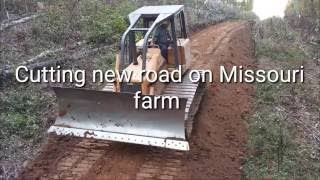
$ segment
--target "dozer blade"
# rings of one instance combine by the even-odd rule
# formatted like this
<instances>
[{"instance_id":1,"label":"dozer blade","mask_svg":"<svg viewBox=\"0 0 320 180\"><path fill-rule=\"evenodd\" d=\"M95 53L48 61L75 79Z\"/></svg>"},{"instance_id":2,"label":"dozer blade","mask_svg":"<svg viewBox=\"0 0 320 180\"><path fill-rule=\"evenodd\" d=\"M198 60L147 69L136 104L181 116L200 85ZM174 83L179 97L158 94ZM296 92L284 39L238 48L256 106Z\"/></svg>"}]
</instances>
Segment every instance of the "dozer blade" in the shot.
<instances>
[{"instance_id":1,"label":"dozer blade","mask_svg":"<svg viewBox=\"0 0 320 180\"><path fill-rule=\"evenodd\" d=\"M155 146L181 150L189 150L189 145L186 140L185 129L185 119L184 121L186 103L186 99L180 99L180 109L171 109L167 108L163 109L150 110L136 109L135 104L134 94L128 93L118 93L101 91L65 88L54 88L58 100L59 110L58 116L54 125L49 128L48 132L60 135L68 135L87 138L91 138L115 141ZM161 105L159 101L158 108Z\"/></svg>"}]
</instances>

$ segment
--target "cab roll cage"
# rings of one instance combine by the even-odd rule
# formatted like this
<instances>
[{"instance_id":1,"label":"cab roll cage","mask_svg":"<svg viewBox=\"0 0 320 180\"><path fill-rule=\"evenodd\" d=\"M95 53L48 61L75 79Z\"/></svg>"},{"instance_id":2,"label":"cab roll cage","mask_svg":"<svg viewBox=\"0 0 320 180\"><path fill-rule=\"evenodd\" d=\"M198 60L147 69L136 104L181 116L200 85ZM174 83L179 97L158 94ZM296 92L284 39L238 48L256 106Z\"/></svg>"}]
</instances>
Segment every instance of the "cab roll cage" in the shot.
<instances>
[{"instance_id":1,"label":"cab roll cage","mask_svg":"<svg viewBox=\"0 0 320 180\"><path fill-rule=\"evenodd\" d=\"M177 42L175 22L175 18L177 15L180 21L182 38L186 39L188 37L186 27L183 8L175 13L170 14L166 13L162 14L141 14L135 15L130 17L130 25L124 33L121 39L120 52L120 72L124 69L126 64L132 63L137 66L138 62L137 63L136 45L135 32L143 32L144 38L142 49L142 70L145 70L146 66L146 62L148 46L148 40L152 32L157 28L165 21L169 21L171 25L171 32L172 36L174 53L175 63L175 67L178 68L179 66L179 54ZM143 28L135 28L141 18L143 21ZM150 27L148 27L150 22L154 21Z\"/></svg>"}]
</instances>

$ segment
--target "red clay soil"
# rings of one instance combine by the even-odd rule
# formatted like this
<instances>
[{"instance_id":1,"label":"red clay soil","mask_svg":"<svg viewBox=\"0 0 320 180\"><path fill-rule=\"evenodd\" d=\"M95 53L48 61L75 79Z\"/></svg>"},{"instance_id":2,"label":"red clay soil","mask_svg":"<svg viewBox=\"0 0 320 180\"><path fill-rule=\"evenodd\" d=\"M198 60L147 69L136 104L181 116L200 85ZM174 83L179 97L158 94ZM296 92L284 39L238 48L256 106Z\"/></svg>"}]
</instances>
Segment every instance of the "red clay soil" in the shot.
<instances>
[{"instance_id":1,"label":"red clay soil","mask_svg":"<svg viewBox=\"0 0 320 180\"><path fill-rule=\"evenodd\" d=\"M254 86L240 83L223 84L219 82L220 75L219 68L222 66L229 70L234 66L242 66L246 68L252 69L254 64L253 51L253 43L251 37L251 26L247 23L226 23L211 27L197 34L193 45L195 49L201 49L202 51L199 56L200 61L194 63L195 68L209 69L214 72L215 82L208 87L201 103L200 109L195 120L194 134L191 138L191 151L184 156L184 162L188 168L188 176L191 179L243 179L242 166L244 162L246 141L247 137L247 127L246 118L251 108L254 92ZM213 47L212 42L218 42Z\"/></svg>"},{"instance_id":2,"label":"red clay soil","mask_svg":"<svg viewBox=\"0 0 320 180\"><path fill-rule=\"evenodd\" d=\"M197 69L209 69L213 71L215 76L215 82L208 85L195 120L194 130L190 142L190 151L182 152L159 148L87 139L50 137L39 156L24 169L19 179L145 179L243 179L242 167L244 160L247 135L247 124L245 119L250 112L255 86L247 84L222 84L217 81L219 77L219 66L224 65L228 70L233 66L240 66L254 68L254 59L252 55L253 43L251 37L251 27L249 23L243 22L225 22L208 28L195 34L192 39L193 67Z\"/></svg>"}]
</instances>

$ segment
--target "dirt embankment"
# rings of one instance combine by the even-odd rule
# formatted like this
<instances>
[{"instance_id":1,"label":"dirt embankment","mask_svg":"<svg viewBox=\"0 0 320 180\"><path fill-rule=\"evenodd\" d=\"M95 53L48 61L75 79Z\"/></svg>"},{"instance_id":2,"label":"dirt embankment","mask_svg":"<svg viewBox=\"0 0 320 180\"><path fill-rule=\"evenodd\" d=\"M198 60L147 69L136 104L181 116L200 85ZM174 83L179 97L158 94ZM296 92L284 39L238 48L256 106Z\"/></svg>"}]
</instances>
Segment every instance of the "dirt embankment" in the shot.
<instances>
[{"instance_id":1,"label":"dirt embankment","mask_svg":"<svg viewBox=\"0 0 320 180\"><path fill-rule=\"evenodd\" d=\"M191 151L183 158L188 167L189 177L192 179L239 179L243 178L242 165L244 162L247 131L246 117L250 113L250 109L253 101L254 89L254 85L236 83L228 84L222 84L218 82L220 77L219 68L223 65L228 71L234 66L242 66L250 69L254 68L255 61L253 57L253 43L251 39L251 26L247 23L226 23L211 27L197 34L193 45L194 49L202 51L194 63L195 68L206 69L212 70L215 78L215 82L209 85L203 98L202 104L195 121L195 131L191 139Z\"/></svg>"},{"instance_id":2,"label":"dirt embankment","mask_svg":"<svg viewBox=\"0 0 320 180\"><path fill-rule=\"evenodd\" d=\"M187 152L181 152L165 149L128 144L100 141L89 139L72 139L51 137L37 158L27 166L21 175L20 179L136 179L239 179L243 178L241 167L244 161L247 129L245 118L250 111L254 87L247 84L221 84L216 82L208 86L198 113L195 120L194 130L191 140L191 150ZM194 56L193 67L199 69L211 69L214 73L217 82L219 76L219 66L224 65L227 69L235 65L241 65L245 67L250 67L254 65L252 54L253 43L251 39L251 28L249 24L244 22L228 22L209 27L195 34L192 39L192 52Z\"/></svg>"}]
</instances>

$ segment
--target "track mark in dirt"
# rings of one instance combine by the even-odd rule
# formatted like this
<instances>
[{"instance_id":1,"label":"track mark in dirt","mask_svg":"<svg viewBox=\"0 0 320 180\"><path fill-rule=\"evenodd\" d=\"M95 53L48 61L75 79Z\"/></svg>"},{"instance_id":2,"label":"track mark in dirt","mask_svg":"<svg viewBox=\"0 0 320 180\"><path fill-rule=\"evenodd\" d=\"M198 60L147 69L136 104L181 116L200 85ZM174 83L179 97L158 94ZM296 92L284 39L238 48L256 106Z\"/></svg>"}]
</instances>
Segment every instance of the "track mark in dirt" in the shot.
<instances>
[{"instance_id":1,"label":"track mark in dirt","mask_svg":"<svg viewBox=\"0 0 320 180\"><path fill-rule=\"evenodd\" d=\"M101 156L105 154L109 147L110 143L105 141L101 141L90 139L83 139L67 137L62 137L50 136L48 141L43 148L43 149L36 159L22 172L20 179L77 179L87 174L89 170Z\"/></svg>"},{"instance_id":2,"label":"track mark in dirt","mask_svg":"<svg viewBox=\"0 0 320 180\"><path fill-rule=\"evenodd\" d=\"M228 71L234 66L242 66L245 68L255 68L255 61L252 55L252 49L254 45L251 39L251 26L247 23L239 23L235 26L231 24L225 26L232 28L220 41L217 47L212 49L216 50L208 54L202 54L200 62L194 63L194 68L201 69L208 69L212 70L215 77L215 82L208 85L206 92L195 120L195 130L190 140L191 146L191 150L184 157L184 163L188 168L188 178L193 179L243 179L242 166L244 160L247 135L247 124L245 120L249 113L252 105L254 93L254 86L249 84L222 84L218 82L219 78L219 68L223 65ZM213 31L207 30L206 34L200 34L197 38L198 42L203 42L198 48L206 49L209 45L207 39L218 34L224 34L220 31L226 31L226 28L221 28L215 29L211 27Z\"/></svg>"},{"instance_id":3,"label":"track mark in dirt","mask_svg":"<svg viewBox=\"0 0 320 180\"><path fill-rule=\"evenodd\" d=\"M226 84L214 83L208 85L206 92L195 120L195 128L190 140L190 152L179 152L172 150L136 145L93 140L83 140L76 138L64 140L58 139L46 145L43 152L24 171L21 175L21 179L113 179L238 179L243 178L241 167L244 159L247 129L245 118L250 111L252 95L254 94L254 87L247 84ZM205 29L195 34L192 39L192 50L193 58L192 67L196 69L211 69L217 79L219 66L224 65L228 70L234 65L242 65L244 68L254 66L252 55L251 26L245 22L226 22Z\"/></svg>"},{"instance_id":4,"label":"track mark in dirt","mask_svg":"<svg viewBox=\"0 0 320 180\"><path fill-rule=\"evenodd\" d=\"M57 172L52 175L53 179L75 179L80 178L88 173L90 168L102 157L109 148L109 144L108 142L104 142L88 139L84 139L79 143L72 149L72 153L68 156L60 161L57 165Z\"/></svg>"},{"instance_id":5,"label":"track mark in dirt","mask_svg":"<svg viewBox=\"0 0 320 180\"><path fill-rule=\"evenodd\" d=\"M191 48L193 58L192 65L193 68L201 69L207 69L212 65L213 65L211 60L210 62L210 59L215 59L217 58L213 56L215 52L223 43L223 41L229 40L229 36L233 31L238 29L242 27L240 26L245 26L245 24L241 23L226 22L226 23L219 24L215 26L214 27L214 31L212 28L208 28L197 33L193 36L192 41L192 48ZM210 38L213 41L209 41ZM208 60L205 58L209 58L209 60Z\"/></svg>"},{"instance_id":6,"label":"track mark in dirt","mask_svg":"<svg viewBox=\"0 0 320 180\"><path fill-rule=\"evenodd\" d=\"M100 180L109 179L133 179L142 163L143 163L143 157L149 153L149 148L145 148L145 146L130 144L116 143L112 143L112 148L105 152L102 158L91 168L89 173L81 179L92 179L92 178Z\"/></svg>"},{"instance_id":7,"label":"track mark in dirt","mask_svg":"<svg viewBox=\"0 0 320 180\"><path fill-rule=\"evenodd\" d=\"M181 159L184 154L183 152L173 151L164 151L160 149L156 148L157 149L153 149L150 153L146 155L146 158L144 164L140 167L139 171L136 175L136 179L138 180L149 179L158 179L162 180L175 179L186 179L186 170L182 164L182 163Z\"/></svg>"}]
</instances>

